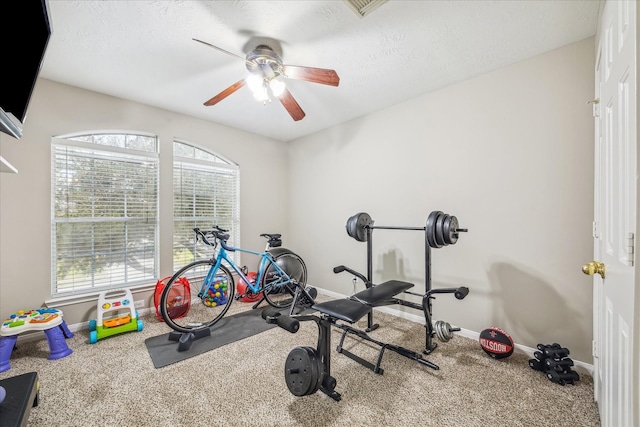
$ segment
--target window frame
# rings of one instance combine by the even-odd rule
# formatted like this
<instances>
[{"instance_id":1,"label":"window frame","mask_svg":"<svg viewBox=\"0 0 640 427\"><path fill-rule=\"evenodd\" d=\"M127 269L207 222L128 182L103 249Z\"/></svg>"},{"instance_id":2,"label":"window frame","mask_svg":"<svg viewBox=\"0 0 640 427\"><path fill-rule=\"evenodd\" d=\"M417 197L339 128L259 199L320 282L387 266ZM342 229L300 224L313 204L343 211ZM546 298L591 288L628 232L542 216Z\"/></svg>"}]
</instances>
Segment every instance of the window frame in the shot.
<instances>
[{"instance_id":1,"label":"window frame","mask_svg":"<svg viewBox=\"0 0 640 427\"><path fill-rule=\"evenodd\" d=\"M172 196L173 205L172 216L173 231L172 246L172 272L194 260L212 256L211 248L196 242L194 232L190 232L190 239L185 235L183 241L189 241L189 247L182 243L177 234L182 227L177 226L177 222L191 222L192 227L199 227L203 229L212 229L214 224L219 225L223 228L229 229L230 237L228 242L229 246L237 246L240 241L241 230L240 217L240 168L238 164L219 154L192 142L176 138L172 142L173 155L172 172L173 187ZM231 217L229 226L224 220L222 226L219 222L220 218L215 216L185 216L177 215L176 198L176 172L185 170L185 165L203 172L208 169L215 174L214 170L227 170L235 178L234 187L228 192L233 194L233 199L231 205ZM176 153L176 144L193 148L194 153L190 158ZM196 256L185 259L180 263L175 260L180 257L176 252L182 249L186 249ZM237 263L241 262L239 252L230 252L228 255ZM197 158L197 152L206 153L209 160Z\"/></svg>"},{"instance_id":2,"label":"window frame","mask_svg":"<svg viewBox=\"0 0 640 427\"><path fill-rule=\"evenodd\" d=\"M51 265L51 294L53 299L59 300L97 294L106 291L126 287L149 286L150 282L155 282L159 272L159 257L160 169L159 142L157 135L144 132L116 131L90 131L53 137L51 143ZM73 284L66 290L60 285L58 275L59 243L57 239L57 228L59 224L68 223L93 224L122 223L124 229L128 230L136 221L127 216L120 220L111 218L101 221L99 216L88 216L77 218L66 217L62 218L56 217L57 195L58 183L56 175L57 171L57 153L59 148L77 150L77 155L81 158L80 151L87 150L90 159L104 159L124 163L130 161L151 162L154 181L150 185L155 186L154 203L150 210L151 214L153 242L151 242L153 253L150 257L144 257L145 263L151 263L150 273L145 270L141 276L129 281L127 274L130 266L128 258L124 255L123 273L124 281L96 283L94 266L92 265L86 284ZM85 141L94 137L107 135L120 136L126 141L128 137L153 138L152 152ZM125 244L122 248L122 254L127 254L128 247L129 237L125 232L123 236ZM95 246L100 246L91 238L91 258L96 256ZM129 201L124 201L122 210L128 209ZM120 251L116 249L108 252L112 256ZM146 216L144 222L148 223L150 217Z\"/></svg>"}]
</instances>

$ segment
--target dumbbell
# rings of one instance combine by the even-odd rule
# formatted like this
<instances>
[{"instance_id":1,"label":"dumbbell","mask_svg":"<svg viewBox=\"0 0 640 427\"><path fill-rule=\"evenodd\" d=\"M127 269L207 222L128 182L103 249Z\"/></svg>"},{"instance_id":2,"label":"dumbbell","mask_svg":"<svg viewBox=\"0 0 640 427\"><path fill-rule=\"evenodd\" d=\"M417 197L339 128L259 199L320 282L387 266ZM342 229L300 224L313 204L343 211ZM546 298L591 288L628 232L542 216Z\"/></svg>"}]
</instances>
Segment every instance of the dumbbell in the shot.
<instances>
[{"instance_id":1,"label":"dumbbell","mask_svg":"<svg viewBox=\"0 0 640 427\"><path fill-rule=\"evenodd\" d=\"M560 348L551 347L549 348L545 348L544 353L544 354L547 358L551 358L557 360L559 360L567 357L570 353L569 349L560 347Z\"/></svg>"},{"instance_id":2,"label":"dumbbell","mask_svg":"<svg viewBox=\"0 0 640 427\"><path fill-rule=\"evenodd\" d=\"M557 343L549 344L545 345L545 344L538 343L540 344L537 344L537 349L543 352L546 351L544 350L550 348L554 348L558 349L561 348L561 345Z\"/></svg>"},{"instance_id":3,"label":"dumbbell","mask_svg":"<svg viewBox=\"0 0 640 427\"><path fill-rule=\"evenodd\" d=\"M545 367L550 370L554 370L560 372L566 372L570 370L570 367L574 365L573 359L567 358L558 360L547 358L544 362Z\"/></svg>"},{"instance_id":4,"label":"dumbbell","mask_svg":"<svg viewBox=\"0 0 640 427\"><path fill-rule=\"evenodd\" d=\"M547 378L553 382L563 385L568 384L573 384L579 380L579 374L571 369L567 372L559 372L554 370L550 370L546 372Z\"/></svg>"},{"instance_id":5,"label":"dumbbell","mask_svg":"<svg viewBox=\"0 0 640 427\"><path fill-rule=\"evenodd\" d=\"M529 366L533 369L539 371L544 371L544 364L540 360L534 359L529 359Z\"/></svg>"}]
</instances>

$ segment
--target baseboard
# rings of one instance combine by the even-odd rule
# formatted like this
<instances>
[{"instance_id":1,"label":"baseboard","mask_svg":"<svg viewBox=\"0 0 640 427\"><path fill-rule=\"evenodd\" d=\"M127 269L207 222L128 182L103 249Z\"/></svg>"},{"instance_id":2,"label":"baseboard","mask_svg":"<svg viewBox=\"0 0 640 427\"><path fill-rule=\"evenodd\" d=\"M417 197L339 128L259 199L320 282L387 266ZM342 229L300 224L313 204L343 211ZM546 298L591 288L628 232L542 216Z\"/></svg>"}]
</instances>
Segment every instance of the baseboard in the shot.
<instances>
[{"instance_id":1,"label":"baseboard","mask_svg":"<svg viewBox=\"0 0 640 427\"><path fill-rule=\"evenodd\" d=\"M376 307L375 310L399 317L420 324L425 325L425 319L423 315L418 315L394 309L389 306L383 306L381 307ZM593 377L593 365L581 361L573 360L575 370L581 374L587 374ZM518 343L514 343L515 351L526 355L530 358L534 358L534 352L539 350ZM478 332L466 329L462 329L454 334L474 340L478 342L480 333ZM348 296L314 286L320 294L334 298L345 298Z\"/></svg>"}]
</instances>

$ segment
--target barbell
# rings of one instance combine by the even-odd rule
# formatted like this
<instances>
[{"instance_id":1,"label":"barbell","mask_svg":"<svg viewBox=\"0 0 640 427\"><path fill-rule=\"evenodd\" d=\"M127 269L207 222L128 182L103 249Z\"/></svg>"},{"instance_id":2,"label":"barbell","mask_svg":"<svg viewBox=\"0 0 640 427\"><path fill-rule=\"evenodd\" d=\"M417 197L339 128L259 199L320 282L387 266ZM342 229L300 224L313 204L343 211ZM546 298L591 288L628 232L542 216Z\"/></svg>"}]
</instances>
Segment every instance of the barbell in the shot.
<instances>
[{"instance_id":1,"label":"barbell","mask_svg":"<svg viewBox=\"0 0 640 427\"><path fill-rule=\"evenodd\" d=\"M456 243L459 237L459 233L468 231L467 229L459 228L459 223L456 217L451 215L446 214L441 211L432 211L427 218L425 227L408 227L386 226L376 226L368 213L362 212L355 214L348 219L346 225L346 230L348 235L358 241L362 242L366 242L368 238L368 230L377 229L418 230L425 231L426 243L433 248L439 248Z\"/></svg>"}]
</instances>

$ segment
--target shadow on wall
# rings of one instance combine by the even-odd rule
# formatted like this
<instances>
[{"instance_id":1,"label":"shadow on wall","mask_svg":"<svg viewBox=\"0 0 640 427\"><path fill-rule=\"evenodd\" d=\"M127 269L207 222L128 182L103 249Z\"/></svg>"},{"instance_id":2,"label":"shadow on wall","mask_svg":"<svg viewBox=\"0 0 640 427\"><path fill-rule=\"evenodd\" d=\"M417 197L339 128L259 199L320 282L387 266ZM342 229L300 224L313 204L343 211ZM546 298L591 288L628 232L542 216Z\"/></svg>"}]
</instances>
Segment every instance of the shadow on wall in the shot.
<instances>
[{"instance_id":1,"label":"shadow on wall","mask_svg":"<svg viewBox=\"0 0 640 427\"><path fill-rule=\"evenodd\" d=\"M402 254L395 250L390 250L381 255L381 268L374 268L374 277L381 277L378 282L374 281L375 285L390 280L396 280L408 282L414 284L416 287L424 289L426 282L426 278L423 271L423 275L419 276L408 276L406 272L404 260ZM420 292L416 289L412 289L413 292ZM433 280L431 284L433 288Z\"/></svg>"},{"instance_id":2,"label":"shadow on wall","mask_svg":"<svg viewBox=\"0 0 640 427\"><path fill-rule=\"evenodd\" d=\"M496 262L491 265L489 272L489 283L492 289L490 293L491 301L494 307L492 316L493 326L497 326L506 331L511 335L515 342L534 348L538 343L549 344L556 342L571 350L574 343L583 343L592 339L580 325L582 322L580 314L569 307L567 303L571 298L571 294L559 294L553 286L531 272L507 262Z\"/></svg>"},{"instance_id":3,"label":"shadow on wall","mask_svg":"<svg viewBox=\"0 0 640 427\"><path fill-rule=\"evenodd\" d=\"M374 284L379 284L389 280L398 280L412 283L418 287L424 287L426 283L426 275L416 276L408 276L405 269L404 260L397 250L390 250L381 255L381 267L374 268ZM448 287L446 288L462 286L458 283L445 283L436 281L431 278L431 289L442 287ZM361 272L366 275L366 271ZM418 292L417 290L413 290L414 292Z\"/></svg>"},{"instance_id":4,"label":"shadow on wall","mask_svg":"<svg viewBox=\"0 0 640 427\"><path fill-rule=\"evenodd\" d=\"M407 279L405 272L404 263L403 259L399 257L395 250L390 250L382 255L382 268L375 271L381 278L380 283L390 280L395 280L406 281L411 283L415 283L412 281Z\"/></svg>"}]
</instances>

